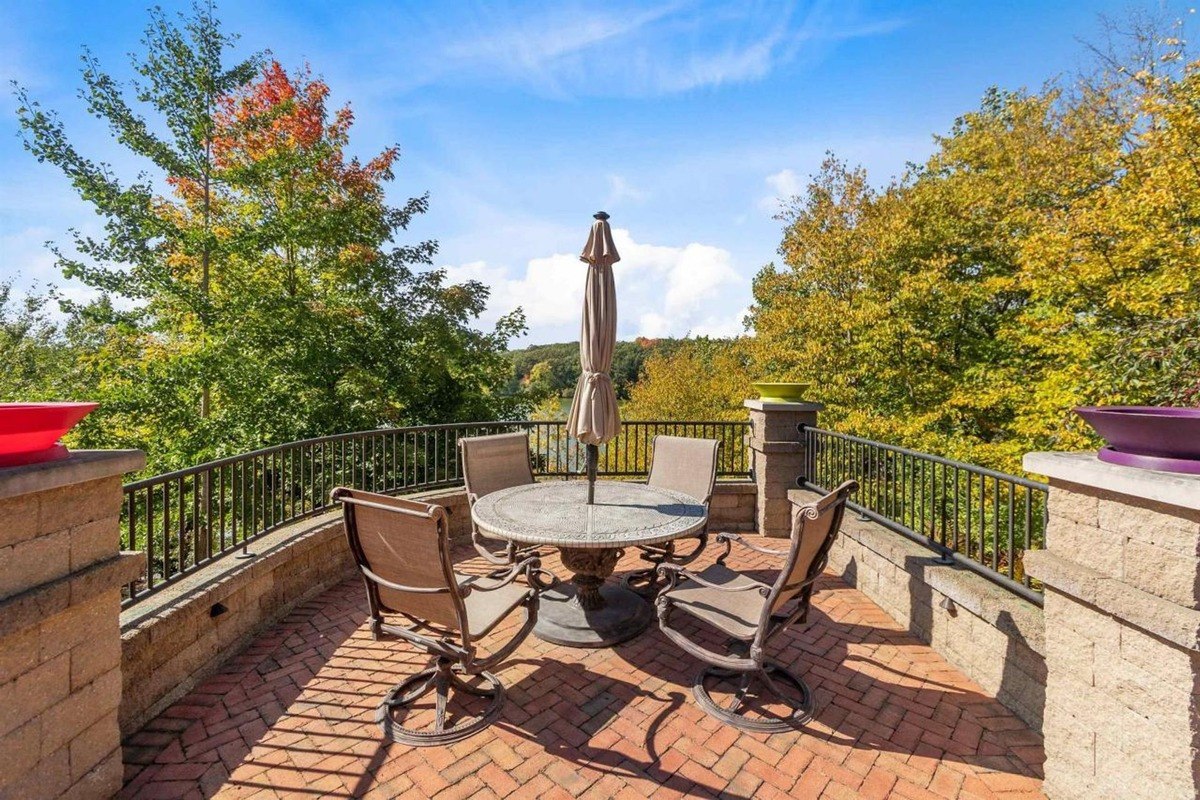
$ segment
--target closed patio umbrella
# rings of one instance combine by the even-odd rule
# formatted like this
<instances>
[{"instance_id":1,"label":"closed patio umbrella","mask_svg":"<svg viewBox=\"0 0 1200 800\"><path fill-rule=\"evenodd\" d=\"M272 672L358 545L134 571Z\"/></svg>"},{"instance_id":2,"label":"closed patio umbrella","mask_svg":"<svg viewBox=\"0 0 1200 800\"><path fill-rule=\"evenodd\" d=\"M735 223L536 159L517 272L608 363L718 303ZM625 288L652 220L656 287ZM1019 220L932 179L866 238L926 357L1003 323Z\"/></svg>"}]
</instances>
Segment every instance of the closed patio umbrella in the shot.
<instances>
[{"instance_id":1,"label":"closed patio umbrella","mask_svg":"<svg viewBox=\"0 0 1200 800\"><path fill-rule=\"evenodd\" d=\"M581 371L568 419L568 433L587 445L588 504L593 502L599 445L611 440L621 431L615 391L609 374L616 340L617 310L612 265L620 259L613 241L607 213L602 211L594 215L595 219L580 259L589 265L585 291L580 342Z\"/></svg>"}]
</instances>

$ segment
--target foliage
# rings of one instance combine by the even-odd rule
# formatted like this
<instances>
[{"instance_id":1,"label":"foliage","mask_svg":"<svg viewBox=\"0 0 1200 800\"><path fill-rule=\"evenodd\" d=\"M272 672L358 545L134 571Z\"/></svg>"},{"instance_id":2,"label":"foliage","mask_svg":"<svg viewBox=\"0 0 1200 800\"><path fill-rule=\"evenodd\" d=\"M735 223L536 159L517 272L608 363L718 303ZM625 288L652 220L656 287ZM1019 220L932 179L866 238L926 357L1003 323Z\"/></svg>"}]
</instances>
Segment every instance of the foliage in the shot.
<instances>
[{"instance_id":1,"label":"foliage","mask_svg":"<svg viewBox=\"0 0 1200 800\"><path fill-rule=\"evenodd\" d=\"M1085 447L1095 443L1070 408L1087 403L1196 403L1200 395L1200 270L1200 169L1200 62L1185 63L1177 38L1142 38L1135 62L1106 60L1098 74L1067 91L1053 84L1036 93L993 90L942 137L929 160L878 190L872 189L864 172L831 157L783 216L782 267L767 266L754 281L755 303L748 320L757 333L747 343L754 368L764 376L812 379L820 385L828 423L851 432L1013 470L1028 449Z\"/></svg>"},{"instance_id":2,"label":"foliage","mask_svg":"<svg viewBox=\"0 0 1200 800\"><path fill-rule=\"evenodd\" d=\"M59 399L68 388L72 369L73 353L47 308L51 300L47 296L32 294L20 300L14 298L11 283L0 283L0 352L5 353L5 368L0 373L0 402L51 400Z\"/></svg>"},{"instance_id":3,"label":"foliage","mask_svg":"<svg viewBox=\"0 0 1200 800\"><path fill-rule=\"evenodd\" d=\"M58 119L18 89L19 117L29 151L60 168L106 223L102 237L74 234L74 252L55 251L64 274L99 290L102 299L87 306L68 305L82 392L100 401L87 444L146 448L156 470L269 444L328 433L395 425L511 416L524 408L526 400L499 392L508 370L504 355L509 338L524 329L520 311L503 318L490 333L471 327L486 304L487 289L477 282L449 285L443 272L429 269L436 243L397 244L396 239L429 203L425 195L391 207L384 196L399 154L392 146L364 163L347 155L353 118L350 108L328 109L329 87L306 70L293 74L256 56L225 66L233 38L223 33L210 8L199 6L178 24L154 9L132 87L123 87L86 53L83 95L92 114L107 123L116 140L154 169L127 182L79 153ZM130 97L153 113L145 118Z\"/></svg>"},{"instance_id":4,"label":"foliage","mask_svg":"<svg viewBox=\"0 0 1200 800\"><path fill-rule=\"evenodd\" d=\"M551 397L568 397L573 394L580 374L578 342L533 345L509 353L512 369L507 388L513 393L526 389L540 398ZM679 339L650 339L639 337L631 341L617 341L610 373L619 400L627 399L632 388L639 379L643 366L650 355L670 352L679 345Z\"/></svg>"},{"instance_id":5,"label":"foliage","mask_svg":"<svg viewBox=\"0 0 1200 800\"><path fill-rule=\"evenodd\" d=\"M745 340L730 340L698 338L680 340L666 353L655 352L646 360L640 380L631 387L628 400L621 408L623 418L634 420L745 420L743 402L750 390L751 374L745 352Z\"/></svg>"}]
</instances>

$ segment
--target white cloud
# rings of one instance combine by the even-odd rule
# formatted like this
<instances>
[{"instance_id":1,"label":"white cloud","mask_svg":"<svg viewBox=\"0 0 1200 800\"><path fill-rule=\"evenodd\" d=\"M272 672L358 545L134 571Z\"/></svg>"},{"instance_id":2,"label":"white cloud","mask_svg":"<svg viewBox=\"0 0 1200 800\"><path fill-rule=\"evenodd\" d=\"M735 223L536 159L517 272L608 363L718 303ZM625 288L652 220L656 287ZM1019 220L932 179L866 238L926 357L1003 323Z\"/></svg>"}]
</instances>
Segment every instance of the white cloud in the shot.
<instances>
[{"instance_id":1,"label":"white cloud","mask_svg":"<svg viewBox=\"0 0 1200 800\"><path fill-rule=\"evenodd\" d=\"M791 198L801 193L803 188L801 179L794 170L786 168L779 172L769 175L763 180L773 192L759 200L759 208L774 216L780 211L784 203Z\"/></svg>"},{"instance_id":2,"label":"white cloud","mask_svg":"<svg viewBox=\"0 0 1200 800\"><path fill-rule=\"evenodd\" d=\"M507 8L502 16L492 17L485 15L479 25L481 35L453 42L444 48L442 55L451 62L472 63L489 63L517 71L528 77L553 78L547 74L551 68L581 53L607 46L616 39L635 36L640 30L677 10L681 4L671 3L637 13L604 12L591 5L583 9L561 6L548 13L545 9L524 17L513 16Z\"/></svg>"},{"instance_id":3,"label":"white cloud","mask_svg":"<svg viewBox=\"0 0 1200 800\"><path fill-rule=\"evenodd\" d=\"M102 292L78 281L65 278L57 267L54 255L46 246L47 241L66 238L57 231L45 226L31 226L12 233L0 233L0 282L11 282L16 297L47 293L52 287L58 296L76 303L85 304L100 297ZM102 231L97 223L89 221L80 226L88 235L100 235ZM116 308L131 309L135 304L122 298L115 298ZM63 243L63 251L74 258L80 255L70 243ZM48 311L57 316L57 305L52 305Z\"/></svg>"},{"instance_id":4,"label":"white cloud","mask_svg":"<svg viewBox=\"0 0 1200 800\"><path fill-rule=\"evenodd\" d=\"M613 267L618 297L618 335L622 338L676 336L690 334L730 336L740 332L749 283L735 270L728 250L696 242L679 247L636 242L625 228L614 228L613 235L621 260ZM497 317L519 306L524 309L533 339L542 342L576 338L582 306L586 267L575 254L558 254L530 259L522 270L514 271L482 261L444 267L452 281L477 280L491 286L492 294L483 322L490 325Z\"/></svg>"}]
</instances>

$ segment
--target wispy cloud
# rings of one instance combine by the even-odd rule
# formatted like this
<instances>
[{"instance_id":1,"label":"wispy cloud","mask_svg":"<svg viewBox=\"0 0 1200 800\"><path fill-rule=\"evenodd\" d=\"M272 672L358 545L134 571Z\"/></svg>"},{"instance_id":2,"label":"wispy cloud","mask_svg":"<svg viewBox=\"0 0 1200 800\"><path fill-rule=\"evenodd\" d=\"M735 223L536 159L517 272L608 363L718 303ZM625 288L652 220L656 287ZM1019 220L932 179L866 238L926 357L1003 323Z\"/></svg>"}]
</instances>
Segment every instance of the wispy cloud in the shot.
<instances>
[{"instance_id":1,"label":"wispy cloud","mask_svg":"<svg viewBox=\"0 0 1200 800\"><path fill-rule=\"evenodd\" d=\"M647 199L648 193L629 182L625 177L615 174L611 174L606 177L609 185L609 193L606 199L606 206L613 207L619 207L628 203L642 203Z\"/></svg>"},{"instance_id":2,"label":"wispy cloud","mask_svg":"<svg viewBox=\"0 0 1200 800\"><path fill-rule=\"evenodd\" d=\"M772 192L759 200L759 207L773 216L779 212L787 200L801 193L802 183L800 176L793 170L788 167L766 177L764 181Z\"/></svg>"},{"instance_id":3,"label":"wispy cloud","mask_svg":"<svg viewBox=\"0 0 1200 800\"><path fill-rule=\"evenodd\" d=\"M636 36L640 31L679 10L684 4L676 2L631 14L598 13L596 8L583 9L563 6L548 13L518 14L507 13L500 15L485 12L476 22L476 34L467 39L449 43L441 53L446 59L463 63L494 63L534 76L584 52L595 50L622 37Z\"/></svg>"},{"instance_id":4,"label":"wispy cloud","mask_svg":"<svg viewBox=\"0 0 1200 800\"><path fill-rule=\"evenodd\" d=\"M554 98L660 96L763 79L775 70L799 60L817 61L840 40L886 34L903 24L899 19L867 19L853 2L770 0L751 4L679 0L647 8L636 5L563 4L547 9L476 6L452 29L433 30L424 61L424 70L410 78L418 83L472 82L513 84L542 96Z\"/></svg>"}]
</instances>

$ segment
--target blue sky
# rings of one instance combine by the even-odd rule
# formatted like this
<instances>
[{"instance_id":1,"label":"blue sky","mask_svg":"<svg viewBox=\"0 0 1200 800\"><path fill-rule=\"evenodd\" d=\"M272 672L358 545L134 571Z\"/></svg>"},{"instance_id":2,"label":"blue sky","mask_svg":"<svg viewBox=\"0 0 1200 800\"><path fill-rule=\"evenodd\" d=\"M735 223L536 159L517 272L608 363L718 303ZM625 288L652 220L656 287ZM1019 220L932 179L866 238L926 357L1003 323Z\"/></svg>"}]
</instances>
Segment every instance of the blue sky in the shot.
<instances>
[{"instance_id":1,"label":"blue sky","mask_svg":"<svg viewBox=\"0 0 1200 800\"><path fill-rule=\"evenodd\" d=\"M457 279L481 279L494 288L485 323L518 304L528 313L530 332L519 344L576 339L584 269L577 258L594 210L609 210L623 260L617 270L621 337L739 333L755 272L774 258L780 237L776 198L797 192L828 150L865 167L877 184L931 153L933 136L975 105L989 85L1038 88L1049 78L1072 75L1090 63L1081 40L1100 40L1100 13L1123 19L1129 2L734 2L439 3L227 0L218 7L227 29L241 34L240 50L269 50L289 69L307 62L330 83L335 103L351 102L357 118L352 148L367 156L394 142L402 147L394 198L430 191L432 207L409 234L441 242L436 263ZM76 99L80 48L87 44L118 77L128 75L127 51L137 50L146 18L143 3L45 1L0 4L0 79L18 81L61 116L83 151L125 170L135 170ZM53 167L39 164L21 148L10 93L0 96L0 277L23 287L55 283L73 297L87 294L57 275L42 242L66 239L67 228L95 229L97 220Z\"/></svg>"}]
</instances>

